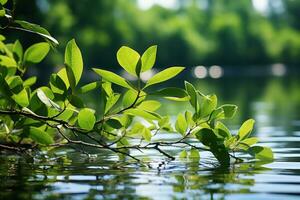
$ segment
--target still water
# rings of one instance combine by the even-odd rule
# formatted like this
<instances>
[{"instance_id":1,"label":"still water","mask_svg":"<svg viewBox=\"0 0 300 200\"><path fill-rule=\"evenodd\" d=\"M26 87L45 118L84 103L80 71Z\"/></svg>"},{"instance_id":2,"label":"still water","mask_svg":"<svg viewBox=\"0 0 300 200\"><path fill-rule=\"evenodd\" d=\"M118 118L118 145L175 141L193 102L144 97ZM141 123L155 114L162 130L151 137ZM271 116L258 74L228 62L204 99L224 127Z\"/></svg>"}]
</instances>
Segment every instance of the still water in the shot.
<instances>
[{"instance_id":1,"label":"still water","mask_svg":"<svg viewBox=\"0 0 300 200\"><path fill-rule=\"evenodd\" d=\"M205 93L213 92L217 94L221 103L236 103L239 107L239 113L229 125L232 130L236 130L242 121L251 117L256 120L255 133L260 139L262 144L271 147L275 154L275 162L262 165L258 163L250 162L233 165L227 170L217 168L214 161L209 153L201 152L201 158L200 163L188 160L177 159L171 162L166 162L155 152L148 152L148 156L141 158L149 161L152 168L142 167L130 162L119 162L117 156L105 151L93 156L89 156L76 152L68 152L62 151L47 158L38 155L35 159L12 155L0 155L0 199L108 199L253 199L266 199L279 200L300 199L300 86L298 78L290 78L242 77L240 78L223 78L216 80L195 80L199 89ZM176 106L169 103L160 112L170 111L174 113L179 111L186 105ZM171 154L175 155L181 150L177 149L167 149Z\"/></svg>"}]
</instances>

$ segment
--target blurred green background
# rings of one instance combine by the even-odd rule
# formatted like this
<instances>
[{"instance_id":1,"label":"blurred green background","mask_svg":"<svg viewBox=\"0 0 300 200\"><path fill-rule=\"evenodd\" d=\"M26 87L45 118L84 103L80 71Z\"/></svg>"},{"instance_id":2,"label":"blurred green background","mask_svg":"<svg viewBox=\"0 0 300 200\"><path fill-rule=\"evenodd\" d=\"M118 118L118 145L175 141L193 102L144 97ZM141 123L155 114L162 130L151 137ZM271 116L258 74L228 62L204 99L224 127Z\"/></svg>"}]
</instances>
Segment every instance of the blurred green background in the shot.
<instances>
[{"instance_id":1,"label":"blurred green background","mask_svg":"<svg viewBox=\"0 0 300 200\"><path fill-rule=\"evenodd\" d=\"M280 124L288 128L295 119L300 119L300 82L299 78L300 50L300 0L113 0L82 0L78 1L68 0L19 0L17 4L16 18L39 24L48 29L51 34L59 40L60 44L57 49L51 52L41 65L31 69L31 73L39 75L40 83L47 83L49 74L62 64L65 45L70 39L75 38L83 54L85 68L98 67L120 72L115 55L120 46L125 45L132 47L141 53L152 44L158 44L158 54L155 68L161 68L176 65L182 65L187 67L184 73L172 82L167 83L176 86L183 86L183 79L196 83L201 91L208 93L216 93L222 103L236 103L240 108L236 123L248 118L253 117L259 121L257 126L267 126ZM28 46L43 39L33 34L13 31L7 31L3 34L11 41L19 38L24 45ZM166 104L161 111L177 113L183 108L174 104ZM86 72L84 81L91 81L93 75Z\"/></svg>"},{"instance_id":2,"label":"blurred green background","mask_svg":"<svg viewBox=\"0 0 300 200\"><path fill-rule=\"evenodd\" d=\"M158 54L157 67L164 67L168 65L182 65L186 66L209 65L238 66L263 65L281 62L290 65L298 65L300 61L300 1L296 0L170 0L84 0L77 1L69 0L29 0L23 1L17 0L16 17L39 24L48 29L51 34L59 40L58 52L52 54L45 65L63 63L62 55L66 42L72 38L76 39L82 51L86 67L98 66L110 68L117 65L115 54L120 45L126 45L143 52L149 45L158 44ZM22 42L28 45L37 40L36 36L21 32L17 37L22 37ZM8 38L12 40L16 38L15 32L7 32Z\"/></svg>"}]
</instances>

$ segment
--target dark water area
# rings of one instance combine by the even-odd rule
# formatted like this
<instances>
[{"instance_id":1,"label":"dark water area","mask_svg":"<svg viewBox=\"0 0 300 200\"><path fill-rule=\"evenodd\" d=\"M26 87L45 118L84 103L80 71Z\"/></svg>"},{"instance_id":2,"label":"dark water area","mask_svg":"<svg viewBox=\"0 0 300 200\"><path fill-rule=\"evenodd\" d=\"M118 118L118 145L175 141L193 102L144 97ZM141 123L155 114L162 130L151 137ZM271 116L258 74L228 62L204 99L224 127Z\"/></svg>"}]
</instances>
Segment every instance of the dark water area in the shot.
<instances>
[{"instance_id":1,"label":"dark water area","mask_svg":"<svg viewBox=\"0 0 300 200\"><path fill-rule=\"evenodd\" d=\"M300 198L300 79L294 75L281 77L251 76L226 76L219 79L194 79L198 89L206 94L213 93L218 95L220 103L232 103L239 106L239 111L235 118L226 124L235 132L244 119L252 118L256 120L255 130L253 134L260 138L260 143L273 149L275 158L274 162L265 164L257 163L251 161L233 165L228 169L220 169L215 166L215 161L209 153L201 152L200 163L186 159L177 159L171 162L165 162L157 152L148 151L147 156L140 156L141 159L147 160L152 168L140 166L131 162L118 161L118 157L110 152L104 151L97 154L88 156L79 152L61 150L47 157L40 155L34 159L23 156L10 155L4 154L0 155L0 199L158 199L270 199L287 200ZM174 114L189 107L184 103L177 105L165 101L165 105L159 112ZM165 148L173 155L178 155L179 149ZM162 135L162 138L166 137L172 139L178 136ZM241 154L242 159L249 156Z\"/></svg>"}]
</instances>

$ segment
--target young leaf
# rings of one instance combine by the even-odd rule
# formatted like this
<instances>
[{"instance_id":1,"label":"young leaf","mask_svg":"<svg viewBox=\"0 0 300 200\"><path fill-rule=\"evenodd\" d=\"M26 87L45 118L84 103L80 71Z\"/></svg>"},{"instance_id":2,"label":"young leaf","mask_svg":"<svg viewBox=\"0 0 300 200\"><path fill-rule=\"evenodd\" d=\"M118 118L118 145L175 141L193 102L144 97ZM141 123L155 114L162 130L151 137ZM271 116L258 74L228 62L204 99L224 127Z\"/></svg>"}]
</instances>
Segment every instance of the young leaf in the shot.
<instances>
[{"instance_id":1,"label":"young leaf","mask_svg":"<svg viewBox=\"0 0 300 200\"><path fill-rule=\"evenodd\" d=\"M38 63L42 61L48 53L50 49L50 47L48 43L44 42L40 43L38 43L31 46L25 51L24 57L24 61L30 63Z\"/></svg>"},{"instance_id":2,"label":"young leaf","mask_svg":"<svg viewBox=\"0 0 300 200\"><path fill-rule=\"evenodd\" d=\"M249 154L262 161L272 161L273 159L273 154L272 150L268 147L257 146L253 146L248 149Z\"/></svg>"},{"instance_id":3,"label":"young leaf","mask_svg":"<svg viewBox=\"0 0 300 200\"><path fill-rule=\"evenodd\" d=\"M67 90L70 86L70 83L69 82L67 73L66 68L63 68L59 70L57 74L61 79L61 81L62 79L65 85Z\"/></svg>"},{"instance_id":4,"label":"young leaf","mask_svg":"<svg viewBox=\"0 0 300 200\"><path fill-rule=\"evenodd\" d=\"M185 117L188 127L193 127L195 124L194 120L193 122L192 113L190 111L186 111L185 113Z\"/></svg>"},{"instance_id":5,"label":"young leaf","mask_svg":"<svg viewBox=\"0 0 300 200\"><path fill-rule=\"evenodd\" d=\"M219 108L222 108L224 112L224 117L228 119L233 117L234 116L236 112L238 107L235 105L230 104L226 104L224 105L223 105Z\"/></svg>"},{"instance_id":6,"label":"young leaf","mask_svg":"<svg viewBox=\"0 0 300 200\"><path fill-rule=\"evenodd\" d=\"M67 73L69 82L71 86L71 87L75 88L75 87L78 83L81 77L83 69L83 62L81 52L76 43L74 39L72 39L72 40L68 42L65 51L65 63L67 67Z\"/></svg>"},{"instance_id":7,"label":"young leaf","mask_svg":"<svg viewBox=\"0 0 300 200\"><path fill-rule=\"evenodd\" d=\"M123 46L118 50L117 55L117 59L122 68L123 68L129 73L134 76L138 76L136 74L136 67L138 62L140 58L140 55L134 50L128 47L124 46Z\"/></svg>"},{"instance_id":8,"label":"young leaf","mask_svg":"<svg viewBox=\"0 0 300 200\"><path fill-rule=\"evenodd\" d=\"M80 88L78 92L82 94L85 93L89 92L100 87L101 86L101 82L99 81L95 81L97 82L93 82L85 85Z\"/></svg>"},{"instance_id":9,"label":"young leaf","mask_svg":"<svg viewBox=\"0 0 300 200\"><path fill-rule=\"evenodd\" d=\"M75 95L69 95L68 98L69 102L74 106L78 108L84 108L84 103L81 99L81 98Z\"/></svg>"},{"instance_id":10,"label":"young leaf","mask_svg":"<svg viewBox=\"0 0 300 200\"><path fill-rule=\"evenodd\" d=\"M152 111L156 111L161 105L161 103L157 101L153 100L147 100L149 101L144 101L136 108L143 110Z\"/></svg>"},{"instance_id":11,"label":"young leaf","mask_svg":"<svg viewBox=\"0 0 300 200\"><path fill-rule=\"evenodd\" d=\"M217 104L217 96L215 95L208 95L203 97L203 101L200 109L200 115L201 117L205 117L207 116L216 108Z\"/></svg>"},{"instance_id":12,"label":"young leaf","mask_svg":"<svg viewBox=\"0 0 300 200\"><path fill-rule=\"evenodd\" d=\"M104 79L108 81L116 84L129 89L133 89L127 82L125 79L118 75L112 72L105 70L93 68L94 71Z\"/></svg>"},{"instance_id":13,"label":"young leaf","mask_svg":"<svg viewBox=\"0 0 300 200\"><path fill-rule=\"evenodd\" d=\"M14 95L10 97L18 104L22 107L27 107L29 104L29 100L28 95L26 89L22 89L18 94L12 94Z\"/></svg>"},{"instance_id":14,"label":"young leaf","mask_svg":"<svg viewBox=\"0 0 300 200\"><path fill-rule=\"evenodd\" d=\"M23 48L20 42L18 41L20 40L16 40L13 46L13 51L16 56L17 56L17 60L20 61L22 60L23 56Z\"/></svg>"},{"instance_id":15,"label":"young leaf","mask_svg":"<svg viewBox=\"0 0 300 200\"><path fill-rule=\"evenodd\" d=\"M196 90L192 84L186 81L185 82L185 87L186 91L190 97L190 103L194 108L197 113L199 108L198 102L198 98Z\"/></svg>"},{"instance_id":16,"label":"young leaf","mask_svg":"<svg viewBox=\"0 0 300 200\"><path fill-rule=\"evenodd\" d=\"M130 106L134 103L136 98L137 98L138 94L139 93L135 90L128 90L124 95L122 100L122 104L124 108L126 108Z\"/></svg>"},{"instance_id":17,"label":"young leaf","mask_svg":"<svg viewBox=\"0 0 300 200\"><path fill-rule=\"evenodd\" d=\"M18 20L14 20L14 23L10 26L13 27L14 27L18 29L33 33L37 34L43 37L47 40L50 40L53 44L57 45L59 44L57 40L53 37L51 36L47 30L40 26L36 24L31 23L24 21Z\"/></svg>"},{"instance_id":18,"label":"young leaf","mask_svg":"<svg viewBox=\"0 0 300 200\"><path fill-rule=\"evenodd\" d=\"M64 82L59 75L55 74L52 74L50 78L50 86L53 92L53 93L60 94L64 94L67 90L66 86Z\"/></svg>"},{"instance_id":19,"label":"young leaf","mask_svg":"<svg viewBox=\"0 0 300 200\"><path fill-rule=\"evenodd\" d=\"M155 84L166 81L174 77L181 72L184 68L185 67L170 67L156 74L151 78L148 80L144 88L148 87Z\"/></svg>"},{"instance_id":20,"label":"young leaf","mask_svg":"<svg viewBox=\"0 0 300 200\"><path fill-rule=\"evenodd\" d=\"M215 127L216 133L219 137L226 138L230 138L231 136L231 134L229 130L222 122L218 121Z\"/></svg>"},{"instance_id":21,"label":"young leaf","mask_svg":"<svg viewBox=\"0 0 300 200\"><path fill-rule=\"evenodd\" d=\"M146 127L144 125L141 131L142 135L142 137L146 140L144 141L150 142L152 137L151 131Z\"/></svg>"},{"instance_id":22,"label":"young leaf","mask_svg":"<svg viewBox=\"0 0 300 200\"><path fill-rule=\"evenodd\" d=\"M0 65L4 66L8 68L13 67L17 67L17 65L16 61L12 58L7 56L1 55L0 56Z\"/></svg>"},{"instance_id":23,"label":"young leaf","mask_svg":"<svg viewBox=\"0 0 300 200\"><path fill-rule=\"evenodd\" d=\"M160 96L170 100L179 101L188 101L190 99L188 95L185 90L184 90L180 88L171 87L167 88L164 88L160 90L154 92L148 95Z\"/></svg>"},{"instance_id":24,"label":"young leaf","mask_svg":"<svg viewBox=\"0 0 300 200\"><path fill-rule=\"evenodd\" d=\"M151 69L154 65L156 58L157 49L157 45L155 45L150 47L143 53L143 54L141 58L142 62L142 70L140 71L144 72Z\"/></svg>"},{"instance_id":25,"label":"young leaf","mask_svg":"<svg viewBox=\"0 0 300 200\"><path fill-rule=\"evenodd\" d=\"M182 133L180 134L184 136L186 132L188 126L185 118L183 114L180 113L177 117L177 119L175 124L175 128L177 132Z\"/></svg>"},{"instance_id":26,"label":"young leaf","mask_svg":"<svg viewBox=\"0 0 300 200\"><path fill-rule=\"evenodd\" d=\"M158 114L148 111L141 110L136 108L132 108L134 109L129 109L123 112L126 114L134 116L139 116L149 120L157 120L161 118Z\"/></svg>"},{"instance_id":27,"label":"young leaf","mask_svg":"<svg viewBox=\"0 0 300 200\"><path fill-rule=\"evenodd\" d=\"M106 124L115 129L119 129L123 127L122 123L118 120L120 119L114 118L112 118L108 120L107 119Z\"/></svg>"},{"instance_id":28,"label":"young leaf","mask_svg":"<svg viewBox=\"0 0 300 200\"><path fill-rule=\"evenodd\" d=\"M108 97L106 102L105 109L105 114L116 104L119 99L121 95L119 94L112 94L112 95Z\"/></svg>"},{"instance_id":29,"label":"young leaf","mask_svg":"<svg viewBox=\"0 0 300 200\"><path fill-rule=\"evenodd\" d=\"M29 127L28 130L25 129L28 134L29 132L29 137L36 142L41 144L48 145L54 143L53 139L49 134L42 130L36 127Z\"/></svg>"},{"instance_id":30,"label":"young leaf","mask_svg":"<svg viewBox=\"0 0 300 200\"><path fill-rule=\"evenodd\" d=\"M241 140L238 144L238 148L242 149L246 151L247 150L253 145L257 143L259 141L257 137L250 137L252 138L247 138L242 141Z\"/></svg>"},{"instance_id":31,"label":"young leaf","mask_svg":"<svg viewBox=\"0 0 300 200\"><path fill-rule=\"evenodd\" d=\"M0 7L0 17L4 17L6 12L5 13L5 9L1 6Z\"/></svg>"},{"instance_id":32,"label":"young leaf","mask_svg":"<svg viewBox=\"0 0 300 200\"><path fill-rule=\"evenodd\" d=\"M244 122L240 128L237 136L239 141L246 139L250 134L253 128L255 122L256 121L252 119L248 119L248 120Z\"/></svg>"},{"instance_id":33,"label":"young leaf","mask_svg":"<svg viewBox=\"0 0 300 200\"><path fill-rule=\"evenodd\" d=\"M228 151L223 143L219 142L217 137L213 131L211 129L207 128L202 128L195 134L197 139L204 144L204 145L209 147L214 156L215 156L222 166L226 167L229 166L230 162L230 159Z\"/></svg>"},{"instance_id":34,"label":"young leaf","mask_svg":"<svg viewBox=\"0 0 300 200\"><path fill-rule=\"evenodd\" d=\"M36 83L37 78L38 77L35 76L31 77L27 79L23 82L23 86L26 87L30 87Z\"/></svg>"},{"instance_id":35,"label":"young leaf","mask_svg":"<svg viewBox=\"0 0 300 200\"><path fill-rule=\"evenodd\" d=\"M0 0L0 4L3 5L5 5L6 4L8 0Z\"/></svg>"},{"instance_id":36,"label":"young leaf","mask_svg":"<svg viewBox=\"0 0 300 200\"><path fill-rule=\"evenodd\" d=\"M95 113L94 110L87 108L85 108L81 110L80 111L78 115L78 123L80 127L86 130L92 130L96 121L96 119L94 113Z\"/></svg>"},{"instance_id":37,"label":"young leaf","mask_svg":"<svg viewBox=\"0 0 300 200\"><path fill-rule=\"evenodd\" d=\"M38 89L37 91L37 95L41 102L45 104L46 106L54 108L58 110L61 110L60 106L54 102L48 97L46 95L42 89Z\"/></svg>"}]
</instances>

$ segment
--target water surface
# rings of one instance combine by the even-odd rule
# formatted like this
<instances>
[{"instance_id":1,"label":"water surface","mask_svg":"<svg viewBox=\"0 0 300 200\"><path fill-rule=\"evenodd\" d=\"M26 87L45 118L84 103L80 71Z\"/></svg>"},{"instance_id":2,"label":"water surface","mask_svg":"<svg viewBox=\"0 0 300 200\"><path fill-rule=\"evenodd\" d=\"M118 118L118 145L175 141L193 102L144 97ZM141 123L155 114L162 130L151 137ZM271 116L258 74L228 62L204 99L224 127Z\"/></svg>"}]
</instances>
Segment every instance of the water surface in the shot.
<instances>
[{"instance_id":1,"label":"water surface","mask_svg":"<svg viewBox=\"0 0 300 200\"><path fill-rule=\"evenodd\" d=\"M299 80L291 78L224 78L217 80L196 81L199 89L207 93L213 91L218 95L222 103L234 103L240 106L239 114L229 125L233 131L236 131L241 122L250 117L256 118L255 134L261 139L261 144L271 147L275 154L275 162L262 165L260 163L250 162L232 165L230 169L221 169L215 166L215 161L209 153L201 152L201 158L200 163L189 160L177 159L171 162L166 161L156 152L148 152L148 157L140 157L150 162L151 168L140 166L131 162L118 161L118 157L110 152L104 151L96 155L89 156L79 152L61 152L48 158L44 156L38 156L34 159L25 156L7 155L0 155L0 199L158 199L279 199L277 200L300 199L300 91ZM172 110L175 114L186 105L179 107L168 103L169 107L160 111ZM167 149L171 154L175 155L181 150L177 149ZM246 154L240 156L247 158Z\"/></svg>"}]
</instances>

